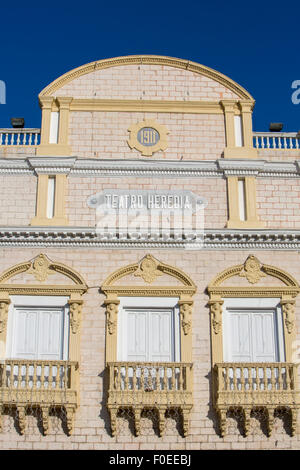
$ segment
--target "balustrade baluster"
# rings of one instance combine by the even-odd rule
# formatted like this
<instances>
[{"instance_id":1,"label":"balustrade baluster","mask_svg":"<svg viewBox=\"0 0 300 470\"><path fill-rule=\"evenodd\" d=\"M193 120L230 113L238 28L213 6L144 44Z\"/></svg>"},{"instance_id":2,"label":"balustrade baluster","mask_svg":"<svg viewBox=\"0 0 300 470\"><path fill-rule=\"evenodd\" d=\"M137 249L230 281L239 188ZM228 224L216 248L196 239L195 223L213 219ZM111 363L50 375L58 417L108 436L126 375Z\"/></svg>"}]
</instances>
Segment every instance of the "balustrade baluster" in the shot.
<instances>
[{"instance_id":1,"label":"balustrade baluster","mask_svg":"<svg viewBox=\"0 0 300 470\"><path fill-rule=\"evenodd\" d=\"M172 366L171 369L171 374L172 372L171 379L171 390L175 390L176 386L175 388L175 366Z\"/></svg>"},{"instance_id":2,"label":"balustrade baluster","mask_svg":"<svg viewBox=\"0 0 300 470\"><path fill-rule=\"evenodd\" d=\"M237 389L237 367L235 366L232 367L233 373L233 390L236 391Z\"/></svg>"},{"instance_id":3,"label":"balustrade baluster","mask_svg":"<svg viewBox=\"0 0 300 470\"><path fill-rule=\"evenodd\" d=\"M143 366L141 369L141 390L144 390L144 385L145 381L144 378L144 374L145 370Z\"/></svg>"},{"instance_id":4,"label":"balustrade baluster","mask_svg":"<svg viewBox=\"0 0 300 470\"><path fill-rule=\"evenodd\" d=\"M241 366L240 369L240 377L241 391L244 391L245 389L245 371L244 367Z\"/></svg>"},{"instance_id":5,"label":"balustrade baluster","mask_svg":"<svg viewBox=\"0 0 300 470\"><path fill-rule=\"evenodd\" d=\"M56 367L55 385L55 389L58 389L59 388L60 376L60 368L59 364L52 367Z\"/></svg>"},{"instance_id":6,"label":"balustrade baluster","mask_svg":"<svg viewBox=\"0 0 300 470\"><path fill-rule=\"evenodd\" d=\"M160 390L160 365L158 365L156 369L156 389L157 391Z\"/></svg>"},{"instance_id":7,"label":"balustrade baluster","mask_svg":"<svg viewBox=\"0 0 300 470\"><path fill-rule=\"evenodd\" d=\"M126 364L125 366L125 370L124 385L125 390L128 390L129 381L128 372L128 365Z\"/></svg>"},{"instance_id":8,"label":"balustrade baluster","mask_svg":"<svg viewBox=\"0 0 300 470\"><path fill-rule=\"evenodd\" d=\"M283 390L283 379L282 374L284 369L285 368L280 365L278 365L278 388L279 390Z\"/></svg>"},{"instance_id":9,"label":"balustrade baluster","mask_svg":"<svg viewBox=\"0 0 300 470\"><path fill-rule=\"evenodd\" d=\"M263 369L263 378L264 390L267 390L268 389L268 385L267 370L266 366L264 364Z\"/></svg>"},{"instance_id":10,"label":"balustrade baluster","mask_svg":"<svg viewBox=\"0 0 300 470\"><path fill-rule=\"evenodd\" d=\"M41 370L40 383L40 387L41 389L45 389L45 363L43 362L41 362Z\"/></svg>"},{"instance_id":11,"label":"balustrade baluster","mask_svg":"<svg viewBox=\"0 0 300 470\"><path fill-rule=\"evenodd\" d=\"M260 383L259 372L259 368L257 365L255 369L256 371L255 383L256 385L256 390L259 390L260 388Z\"/></svg>"},{"instance_id":12,"label":"balustrade baluster","mask_svg":"<svg viewBox=\"0 0 300 470\"><path fill-rule=\"evenodd\" d=\"M167 370L168 370L166 366L164 366L164 371L163 386L164 390L167 390L168 388L168 383Z\"/></svg>"},{"instance_id":13,"label":"balustrade baluster","mask_svg":"<svg viewBox=\"0 0 300 470\"><path fill-rule=\"evenodd\" d=\"M271 389L272 391L276 389L276 383L275 374L275 370L274 365L271 364L270 366L271 370Z\"/></svg>"},{"instance_id":14,"label":"balustrade baluster","mask_svg":"<svg viewBox=\"0 0 300 470\"><path fill-rule=\"evenodd\" d=\"M225 384L226 390L230 390L230 375L229 371L230 369L227 365L225 368Z\"/></svg>"},{"instance_id":15,"label":"balustrade baluster","mask_svg":"<svg viewBox=\"0 0 300 470\"><path fill-rule=\"evenodd\" d=\"M136 365L133 365L132 368L133 379L132 380L132 390L135 391L137 390L137 369Z\"/></svg>"},{"instance_id":16,"label":"balustrade baluster","mask_svg":"<svg viewBox=\"0 0 300 470\"><path fill-rule=\"evenodd\" d=\"M286 365L285 370L285 378L286 386L286 390L291 390L291 369L289 365Z\"/></svg>"},{"instance_id":17,"label":"balustrade baluster","mask_svg":"<svg viewBox=\"0 0 300 470\"><path fill-rule=\"evenodd\" d=\"M17 384L17 388L20 389L22 385L22 364L20 361L18 364L18 375Z\"/></svg>"},{"instance_id":18,"label":"balustrade baluster","mask_svg":"<svg viewBox=\"0 0 300 470\"><path fill-rule=\"evenodd\" d=\"M183 367L179 367L179 371L178 386L178 390L182 390L183 388L183 369L187 366L181 366Z\"/></svg>"},{"instance_id":19,"label":"balustrade baluster","mask_svg":"<svg viewBox=\"0 0 300 470\"><path fill-rule=\"evenodd\" d=\"M37 387L37 363L35 362L33 362L33 381L32 388L35 390Z\"/></svg>"}]
</instances>

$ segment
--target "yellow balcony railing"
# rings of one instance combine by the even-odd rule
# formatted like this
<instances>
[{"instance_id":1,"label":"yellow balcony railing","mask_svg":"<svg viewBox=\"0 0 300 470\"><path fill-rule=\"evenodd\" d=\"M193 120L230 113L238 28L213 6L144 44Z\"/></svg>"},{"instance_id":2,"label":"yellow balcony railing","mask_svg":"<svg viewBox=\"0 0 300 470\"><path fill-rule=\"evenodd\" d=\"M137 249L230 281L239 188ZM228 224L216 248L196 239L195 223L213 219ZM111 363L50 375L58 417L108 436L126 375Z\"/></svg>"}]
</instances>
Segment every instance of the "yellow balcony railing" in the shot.
<instances>
[{"instance_id":1,"label":"yellow balcony railing","mask_svg":"<svg viewBox=\"0 0 300 470\"><path fill-rule=\"evenodd\" d=\"M71 433L73 426L73 416L78 403L78 363L69 361L35 360L10 359L3 361L0 365L0 404L2 408L13 406L17 407L20 432L24 434L26 425L25 418L26 410L29 406L34 407L39 407L42 412L42 417L44 432L46 435L49 427L48 419L50 409L60 407L65 409L67 431Z\"/></svg>"},{"instance_id":2,"label":"yellow balcony railing","mask_svg":"<svg viewBox=\"0 0 300 470\"><path fill-rule=\"evenodd\" d=\"M297 412L300 403L297 382L297 365L290 363L279 362L273 363L231 363L228 362L215 364L213 385L214 389L214 405L219 415L221 434L224 435L226 427L226 412L231 409L239 409L243 411L245 423L245 434L247 434L249 429L250 412L254 409L264 409L268 414L268 427L269 433L271 433L274 416L274 411L279 408L289 410L291 414L291 433L295 431Z\"/></svg>"},{"instance_id":3,"label":"yellow balcony railing","mask_svg":"<svg viewBox=\"0 0 300 470\"><path fill-rule=\"evenodd\" d=\"M140 420L142 409L156 409L158 413L160 435L163 435L165 424L165 412L169 409L180 409L183 417L183 434L187 436L188 428L188 421L189 413L193 405L192 392L192 364L188 363L170 362L136 363L138 362L115 362L108 363L109 377L109 385L107 405L111 416L111 422L112 434L115 435L116 431L116 417L119 409L131 408L134 414L136 435L140 434Z\"/></svg>"}]
</instances>

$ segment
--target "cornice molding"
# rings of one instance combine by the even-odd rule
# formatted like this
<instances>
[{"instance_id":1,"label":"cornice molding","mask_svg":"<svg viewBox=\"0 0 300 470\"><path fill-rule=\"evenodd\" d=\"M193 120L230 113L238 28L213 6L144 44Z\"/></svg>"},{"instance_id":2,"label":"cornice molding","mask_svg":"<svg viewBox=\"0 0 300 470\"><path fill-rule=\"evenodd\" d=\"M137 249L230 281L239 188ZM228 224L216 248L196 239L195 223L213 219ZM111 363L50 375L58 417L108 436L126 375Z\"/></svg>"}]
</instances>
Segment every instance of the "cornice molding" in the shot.
<instances>
[{"instance_id":1,"label":"cornice molding","mask_svg":"<svg viewBox=\"0 0 300 470\"><path fill-rule=\"evenodd\" d=\"M246 249L265 250L287 250L300 251L300 230L243 230L209 229L205 230L203 243L192 245L189 240L178 241L178 240L157 241L140 239L129 239L124 240L112 239L101 239L97 234L94 228L84 227L57 227L53 228L37 227L0 227L0 246L5 247L36 247L87 248L144 249L159 249L216 250L242 250Z\"/></svg>"},{"instance_id":2,"label":"cornice molding","mask_svg":"<svg viewBox=\"0 0 300 470\"><path fill-rule=\"evenodd\" d=\"M231 159L181 161L169 160L162 161L158 160L133 159L129 160L123 159L92 159L73 157L64 157L44 156L42 157L10 158L0 158L0 174L37 174L47 174L56 173L67 174L71 176L96 176L100 177L111 176L147 176L152 175L166 177L212 177L243 176L300 178L300 161L296 160L292 162L240 159Z\"/></svg>"}]
</instances>

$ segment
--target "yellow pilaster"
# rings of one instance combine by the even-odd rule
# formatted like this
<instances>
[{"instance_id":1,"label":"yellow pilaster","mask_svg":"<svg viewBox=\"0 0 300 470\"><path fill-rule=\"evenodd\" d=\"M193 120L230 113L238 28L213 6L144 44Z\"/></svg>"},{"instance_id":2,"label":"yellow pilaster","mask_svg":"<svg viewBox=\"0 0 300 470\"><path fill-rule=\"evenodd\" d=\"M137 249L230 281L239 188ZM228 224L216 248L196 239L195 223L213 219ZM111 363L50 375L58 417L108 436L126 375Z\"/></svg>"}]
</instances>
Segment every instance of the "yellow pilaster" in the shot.
<instances>
[{"instance_id":1,"label":"yellow pilaster","mask_svg":"<svg viewBox=\"0 0 300 470\"><path fill-rule=\"evenodd\" d=\"M265 224L261 221L260 221L257 213L256 190L256 178L248 176L244 178L245 182L245 206L246 220L240 220L239 207L239 198L238 177L234 176L229 176L227 179L228 205L229 219L228 217L227 228L241 229L248 228L263 228Z\"/></svg>"},{"instance_id":2,"label":"yellow pilaster","mask_svg":"<svg viewBox=\"0 0 300 470\"><path fill-rule=\"evenodd\" d=\"M55 188L54 211L54 215L51 219L47 217L48 191L48 187L49 175L40 174L38 176L37 191L36 216L31 221L30 225L35 226L64 226L69 224L65 212L65 208L67 185L67 174L59 174L55 176Z\"/></svg>"},{"instance_id":3,"label":"yellow pilaster","mask_svg":"<svg viewBox=\"0 0 300 470\"><path fill-rule=\"evenodd\" d=\"M54 103L54 97L44 97L40 99L43 112L42 123L42 130L41 143L36 150L36 155L41 156L71 156L71 148L68 144L69 122L69 111L72 98L66 97L57 98ZM58 143L49 143L51 114L52 110L54 110L54 105L56 111L58 108L59 115Z\"/></svg>"},{"instance_id":4,"label":"yellow pilaster","mask_svg":"<svg viewBox=\"0 0 300 470\"><path fill-rule=\"evenodd\" d=\"M257 158L257 150L253 148L252 133L252 117L253 101L247 100L242 100L238 101L232 100L223 100L221 103L224 110L226 139L226 146L224 150L224 158ZM243 147L236 147L235 129L234 116L240 114L242 122L243 142Z\"/></svg>"}]
</instances>

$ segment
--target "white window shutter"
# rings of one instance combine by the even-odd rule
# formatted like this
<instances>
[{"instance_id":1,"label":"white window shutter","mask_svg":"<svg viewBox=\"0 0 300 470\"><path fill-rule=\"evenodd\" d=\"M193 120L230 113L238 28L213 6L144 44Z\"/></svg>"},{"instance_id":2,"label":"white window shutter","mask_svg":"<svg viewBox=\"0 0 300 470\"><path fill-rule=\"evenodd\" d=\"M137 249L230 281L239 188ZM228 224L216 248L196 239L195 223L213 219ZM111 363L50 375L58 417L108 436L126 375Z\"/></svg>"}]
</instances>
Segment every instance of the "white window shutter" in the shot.
<instances>
[{"instance_id":1,"label":"white window shutter","mask_svg":"<svg viewBox=\"0 0 300 470\"><path fill-rule=\"evenodd\" d=\"M228 323L227 330L228 334L224 339L228 353L228 361L239 362L274 362L278 361L278 338L276 334L275 315L275 310L263 311L244 311L228 312Z\"/></svg>"},{"instance_id":2,"label":"white window shutter","mask_svg":"<svg viewBox=\"0 0 300 470\"><path fill-rule=\"evenodd\" d=\"M173 350L173 345L172 324L172 311L153 311L149 313L149 336L150 334L149 343L151 346L149 353L151 361L156 362L166 362L174 360L172 352Z\"/></svg>"},{"instance_id":3,"label":"white window shutter","mask_svg":"<svg viewBox=\"0 0 300 470\"><path fill-rule=\"evenodd\" d=\"M63 343L64 335L63 331L64 323L64 308L44 309L46 308L16 308L14 312L14 325L12 351L11 356L16 358L40 360L38 359L59 360L63 359Z\"/></svg>"},{"instance_id":4,"label":"white window shutter","mask_svg":"<svg viewBox=\"0 0 300 470\"><path fill-rule=\"evenodd\" d=\"M13 353L13 357L27 359L36 359L38 351L38 313L36 310L24 309L17 309L15 312L14 336L13 347L14 351Z\"/></svg>"},{"instance_id":5,"label":"white window shutter","mask_svg":"<svg viewBox=\"0 0 300 470\"><path fill-rule=\"evenodd\" d=\"M266 313L254 313L252 322L253 328L252 327L253 347L253 357L254 361L261 362L272 362L277 361L276 347L274 335L275 331L274 318L274 312Z\"/></svg>"},{"instance_id":6,"label":"white window shutter","mask_svg":"<svg viewBox=\"0 0 300 470\"><path fill-rule=\"evenodd\" d=\"M127 329L128 333L127 342L127 361L135 361L146 362L148 358L147 357L147 312L141 311L139 312L133 311L128 313L128 322Z\"/></svg>"},{"instance_id":7,"label":"white window shutter","mask_svg":"<svg viewBox=\"0 0 300 470\"><path fill-rule=\"evenodd\" d=\"M62 360L63 358L62 332L63 328L63 309L56 309L54 310L41 310L39 317L39 336L38 334L39 344L38 351L39 359Z\"/></svg>"},{"instance_id":8,"label":"white window shutter","mask_svg":"<svg viewBox=\"0 0 300 470\"><path fill-rule=\"evenodd\" d=\"M230 333L231 353L231 360L237 362L247 362L251 361L251 341L250 331L251 326L249 314L247 313L235 313L230 315Z\"/></svg>"}]
</instances>

